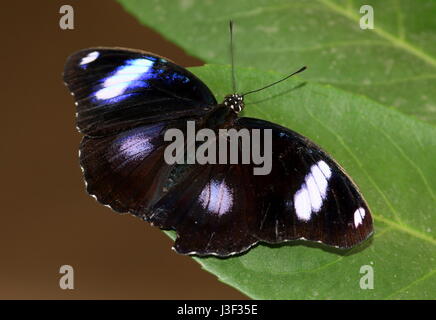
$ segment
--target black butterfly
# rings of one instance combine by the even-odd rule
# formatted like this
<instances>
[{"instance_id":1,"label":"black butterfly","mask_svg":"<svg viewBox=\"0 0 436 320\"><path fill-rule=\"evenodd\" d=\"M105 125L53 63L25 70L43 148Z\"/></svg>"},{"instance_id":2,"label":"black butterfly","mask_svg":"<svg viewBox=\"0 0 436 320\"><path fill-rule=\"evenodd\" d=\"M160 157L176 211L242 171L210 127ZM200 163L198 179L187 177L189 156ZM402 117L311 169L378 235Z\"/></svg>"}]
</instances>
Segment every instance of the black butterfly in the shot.
<instances>
[{"instance_id":1,"label":"black butterfly","mask_svg":"<svg viewBox=\"0 0 436 320\"><path fill-rule=\"evenodd\" d=\"M129 212L163 229L172 229L178 231L174 247L178 253L189 254L226 256L243 252L259 242L276 243L298 239L305 239L347 249L368 238L372 233L372 220L369 208L353 182L333 159L310 140L288 129L267 121L237 116L243 107L243 95L228 95L220 105L205 84L190 72L166 59L150 53L130 49L97 47L80 51L70 56L65 66L64 80L76 100L78 130L85 135L80 146L80 160L89 194L118 212ZM267 175L253 175L253 164L214 164L168 165L164 160L164 149L170 142L164 141L164 132L170 128L177 128L185 132L188 120L194 120L197 128L272 129L272 172Z\"/></svg>"}]
</instances>

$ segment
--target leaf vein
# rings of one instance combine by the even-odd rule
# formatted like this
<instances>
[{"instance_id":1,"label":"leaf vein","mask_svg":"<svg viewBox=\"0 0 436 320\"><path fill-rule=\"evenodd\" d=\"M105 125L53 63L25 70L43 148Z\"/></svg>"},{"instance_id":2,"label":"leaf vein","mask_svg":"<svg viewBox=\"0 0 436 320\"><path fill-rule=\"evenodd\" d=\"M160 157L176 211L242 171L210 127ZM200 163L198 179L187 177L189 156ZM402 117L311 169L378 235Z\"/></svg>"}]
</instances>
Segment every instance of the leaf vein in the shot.
<instances>
[{"instance_id":1,"label":"leaf vein","mask_svg":"<svg viewBox=\"0 0 436 320\"><path fill-rule=\"evenodd\" d=\"M397 83L409 82L436 79L436 75L430 74L426 74L422 75L413 77L396 79L388 81L378 82L373 82L369 83L359 82L341 81L337 81L329 79L312 79L310 80L318 82L322 83L337 84L341 84L355 86L385 86L399 84Z\"/></svg>"},{"instance_id":2,"label":"leaf vein","mask_svg":"<svg viewBox=\"0 0 436 320\"><path fill-rule=\"evenodd\" d=\"M410 163L411 166L415 169L422 180L432 198L436 201L436 198L431 187L430 186L428 181L420 168L416 166L416 165L408 156L400 146L381 128L378 128L381 133L385 136L398 151L406 161ZM377 127L376 127L371 124L371 125L377 130Z\"/></svg>"},{"instance_id":3,"label":"leaf vein","mask_svg":"<svg viewBox=\"0 0 436 320\"><path fill-rule=\"evenodd\" d=\"M371 30L372 31L377 34L381 37L389 41L396 46L402 49L419 58L434 67L436 67L436 59L428 54L422 50L415 47L408 42L400 38L396 37L379 26ZM317 0L333 11L354 21L358 23L360 19L359 16L341 8L339 5L335 4L329 0Z\"/></svg>"},{"instance_id":4,"label":"leaf vein","mask_svg":"<svg viewBox=\"0 0 436 320\"><path fill-rule=\"evenodd\" d=\"M429 278L435 274L436 270L436 269L433 269L431 270L422 276L417 279L413 281L409 284L397 290L385 297L385 300L389 299L393 296L402 292L408 289L414 285L420 282Z\"/></svg>"},{"instance_id":5,"label":"leaf vein","mask_svg":"<svg viewBox=\"0 0 436 320\"><path fill-rule=\"evenodd\" d=\"M326 126L318 119L306 108L306 110L310 117L316 121L322 127L327 131L331 133L351 156L356 163L361 169L365 174L371 183L380 194L394 215L397 221L401 221L400 217L398 213L393 206L385 194L378 185L372 178L368 173L358 158L345 142L343 138Z\"/></svg>"},{"instance_id":6,"label":"leaf vein","mask_svg":"<svg viewBox=\"0 0 436 320\"><path fill-rule=\"evenodd\" d=\"M344 47L363 46L384 46L393 47L392 43L387 43L383 41L373 40L361 40L359 41L341 41L335 42L325 43L321 45L316 45L308 47L303 47L299 48L297 47L293 47L275 48L265 47L260 49L252 50L249 52L256 54L260 52L278 53L283 52L301 52L319 50L330 48Z\"/></svg>"}]
</instances>

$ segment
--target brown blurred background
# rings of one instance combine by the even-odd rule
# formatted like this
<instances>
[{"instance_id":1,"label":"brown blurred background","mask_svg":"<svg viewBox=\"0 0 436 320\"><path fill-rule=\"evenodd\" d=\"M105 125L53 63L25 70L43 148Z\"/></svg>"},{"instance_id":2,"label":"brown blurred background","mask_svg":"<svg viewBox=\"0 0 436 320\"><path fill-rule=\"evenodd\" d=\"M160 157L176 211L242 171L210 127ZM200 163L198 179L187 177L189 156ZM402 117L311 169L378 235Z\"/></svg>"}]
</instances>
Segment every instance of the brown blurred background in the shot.
<instances>
[{"instance_id":1,"label":"brown blurred background","mask_svg":"<svg viewBox=\"0 0 436 320\"><path fill-rule=\"evenodd\" d=\"M171 250L172 242L163 232L132 216L115 214L86 194L77 155L81 135L76 131L74 103L62 81L61 75L66 57L76 50L91 46L121 46L144 49L167 57L184 66L202 65L201 61L188 55L153 31L142 26L114 1L80 0L46 1L14 1L3 4L1 12L1 75L0 79L2 116L1 141L1 170L0 277L0 298L5 299L90 299L234 299L246 297L234 289L220 282L212 275L206 272L191 258L179 255ZM75 272L75 290L60 290L58 282L60 265L73 265ZM75 30L61 30L59 26L59 8L64 4L71 4L75 10Z\"/></svg>"}]
</instances>

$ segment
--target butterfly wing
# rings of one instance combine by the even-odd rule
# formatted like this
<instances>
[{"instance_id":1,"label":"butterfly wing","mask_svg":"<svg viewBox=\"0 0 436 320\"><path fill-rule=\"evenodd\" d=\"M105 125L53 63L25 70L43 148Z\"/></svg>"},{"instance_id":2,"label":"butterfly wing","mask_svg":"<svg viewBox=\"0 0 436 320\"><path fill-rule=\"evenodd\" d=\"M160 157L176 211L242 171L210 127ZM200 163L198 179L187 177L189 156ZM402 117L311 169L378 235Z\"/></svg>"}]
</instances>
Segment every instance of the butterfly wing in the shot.
<instances>
[{"instance_id":1,"label":"butterfly wing","mask_svg":"<svg viewBox=\"0 0 436 320\"><path fill-rule=\"evenodd\" d=\"M87 136L101 136L131 128L137 125L187 117L201 117L210 111L217 103L213 95L204 83L187 70L161 57L148 53L130 49L97 47L83 50L71 55L67 60L64 71L64 81L75 98L77 109L77 125L79 130Z\"/></svg>"},{"instance_id":2,"label":"butterfly wing","mask_svg":"<svg viewBox=\"0 0 436 320\"><path fill-rule=\"evenodd\" d=\"M256 189L257 211L252 213L256 216L256 226L253 232L259 240L271 243L277 243L289 240L304 239L319 242L336 247L349 248L367 239L373 233L372 220L369 208L355 184L338 164L325 152L319 147L308 139L288 129L275 124L261 120L248 118L238 118L236 126L241 128L256 129L270 129L272 134L272 159L271 172L267 175L261 175L253 176L249 188Z\"/></svg>"},{"instance_id":3,"label":"butterfly wing","mask_svg":"<svg viewBox=\"0 0 436 320\"><path fill-rule=\"evenodd\" d=\"M183 129L184 121L180 122L162 122L155 124L143 125L115 134L102 137L84 137L80 146L80 161L84 176L88 193L93 196L101 203L109 206L117 212L130 212L142 217L146 216L148 206L164 192L162 187L168 178L170 167L164 160L164 151L169 142L164 142L164 135L167 128L178 128Z\"/></svg>"},{"instance_id":4,"label":"butterfly wing","mask_svg":"<svg viewBox=\"0 0 436 320\"><path fill-rule=\"evenodd\" d=\"M176 128L185 131L187 120L199 121L216 106L216 100L205 84L189 71L161 57L145 52L130 49L98 47L82 50L71 55L67 60L64 72L64 80L76 101L78 130L85 134L80 147L80 160L88 192L100 202L119 212L130 212L146 218L148 206L165 193L169 178L176 184L177 176L168 176L171 167L164 162L164 150L169 143L164 141L164 134L167 128Z\"/></svg>"},{"instance_id":5,"label":"butterfly wing","mask_svg":"<svg viewBox=\"0 0 436 320\"><path fill-rule=\"evenodd\" d=\"M164 229L177 230L177 238L173 247L178 253L185 254L227 256L245 251L258 241L253 232L255 225L253 213L255 212L254 191L243 187L243 183L249 178L247 166L239 165L198 165L184 181L174 187L171 192L162 197L151 209L149 220L152 224Z\"/></svg>"},{"instance_id":6,"label":"butterfly wing","mask_svg":"<svg viewBox=\"0 0 436 320\"><path fill-rule=\"evenodd\" d=\"M258 242L279 243L290 240L305 239L343 248L351 247L368 238L372 232L372 220L369 208L355 185L335 161L317 146L306 138L286 128L262 120L247 118L238 118L233 125L237 129L270 129L272 136L272 144L271 173L264 175L253 175L255 166L251 164L231 164L197 165L189 177L153 205L149 219L154 224L162 228L176 230L178 235L174 247L179 253L188 254L226 256L243 252Z\"/></svg>"},{"instance_id":7,"label":"butterfly wing","mask_svg":"<svg viewBox=\"0 0 436 320\"><path fill-rule=\"evenodd\" d=\"M216 165L200 165L191 172L190 176L162 198L152 207L149 219L152 224L164 229L177 230L177 238L173 247L178 253L186 254L227 256L247 250L258 241L252 232L255 225L252 214L255 210L254 193L242 186L248 171L246 166L232 165Z\"/></svg>"}]
</instances>

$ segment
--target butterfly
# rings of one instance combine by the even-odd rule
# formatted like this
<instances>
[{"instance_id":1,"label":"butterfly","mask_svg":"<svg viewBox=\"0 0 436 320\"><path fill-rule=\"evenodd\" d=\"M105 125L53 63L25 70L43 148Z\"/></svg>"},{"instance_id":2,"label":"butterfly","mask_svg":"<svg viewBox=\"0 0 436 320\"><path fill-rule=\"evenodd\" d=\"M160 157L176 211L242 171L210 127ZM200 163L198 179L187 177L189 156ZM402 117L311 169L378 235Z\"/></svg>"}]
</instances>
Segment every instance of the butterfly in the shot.
<instances>
[{"instance_id":1,"label":"butterfly","mask_svg":"<svg viewBox=\"0 0 436 320\"><path fill-rule=\"evenodd\" d=\"M67 59L63 75L65 83L74 97L77 110L77 128L84 136L80 146L80 161L88 193L117 212L124 213L128 212L162 229L175 230L177 234L173 249L182 254L228 256L245 252L259 242L274 244L297 239L302 239L342 248L350 248L367 239L373 231L370 209L353 181L329 155L309 139L285 127L263 120L238 116L244 105L244 95L236 94L227 95L222 104L218 103L209 88L191 72L165 58L144 51L121 48L94 47L76 52ZM198 128L222 128L270 130L272 139L271 173L264 175L253 175L253 164L167 164L163 155L170 142L164 139L166 131L174 127L186 133L188 121L193 121Z\"/></svg>"}]
</instances>

